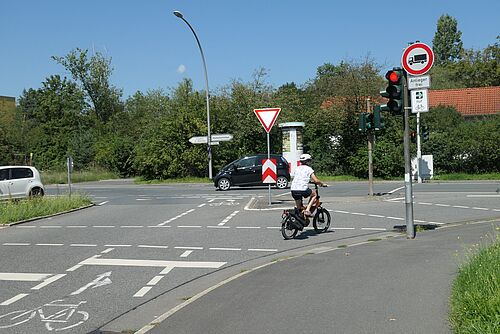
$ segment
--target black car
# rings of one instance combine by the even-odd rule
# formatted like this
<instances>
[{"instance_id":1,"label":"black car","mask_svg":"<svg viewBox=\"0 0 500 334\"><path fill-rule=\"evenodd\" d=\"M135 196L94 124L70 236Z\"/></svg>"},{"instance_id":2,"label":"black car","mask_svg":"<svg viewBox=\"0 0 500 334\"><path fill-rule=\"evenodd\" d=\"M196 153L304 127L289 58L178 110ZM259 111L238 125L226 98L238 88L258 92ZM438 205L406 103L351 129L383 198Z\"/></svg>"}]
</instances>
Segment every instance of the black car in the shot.
<instances>
[{"instance_id":1,"label":"black car","mask_svg":"<svg viewBox=\"0 0 500 334\"><path fill-rule=\"evenodd\" d=\"M222 168L222 170L213 178L215 187L223 191L229 190L231 186L248 186L263 185L262 180L262 160L267 158L267 154L257 154L259 155L247 156L234 161ZM287 160L280 155L271 154L271 159L276 159L277 169L277 177L276 188L283 189L287 188L290 181L289 166Z\"/></svg>"}]
</instances>

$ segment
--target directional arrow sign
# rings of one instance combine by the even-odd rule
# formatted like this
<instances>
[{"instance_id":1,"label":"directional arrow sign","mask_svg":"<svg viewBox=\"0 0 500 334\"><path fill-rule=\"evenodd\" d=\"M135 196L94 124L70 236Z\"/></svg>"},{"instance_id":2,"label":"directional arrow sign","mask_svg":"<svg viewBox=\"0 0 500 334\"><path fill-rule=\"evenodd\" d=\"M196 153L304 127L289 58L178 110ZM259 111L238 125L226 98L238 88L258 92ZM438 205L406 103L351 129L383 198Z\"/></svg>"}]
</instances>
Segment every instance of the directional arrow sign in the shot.
<instances>
[{"instance_id":1,"label":"directional arrow sign","mask_svg":"<svg viewBox=\"0 0 500 334\"><path fill-rule=\"evenodd\" d=\"M262 162L262 182L265 184L272 184L276 183L277 178L276 173L276 159L263 159Z\"/></svg>"},{"instance_id":2,"label":"directional arrow sign","mask_svg":"<svg viewBox=\"0 0 500 334\"><path fill-rule=\"evenodd\" d=\"M267 133L269 133L275 122L279 113L281 110L281 108L267 108L263 109L254 109L254 112L263 126Z\"/></svg>"},{"instance_id":3,"label":"directional arrow sign","mask_svg":"<svg viewBox=\"0 0 500 334\"><path fill-rule=\"evenodd\" d=\"M229 141L233 139L233 135L231 134L214 134L212 135L211 136L211 144L214 145L218 145L218 142L223 141ZM194 136L196 137L191 137L189 140L190 143L195 144L207 144L207 136Z\"/></svg>"}]
</instances>

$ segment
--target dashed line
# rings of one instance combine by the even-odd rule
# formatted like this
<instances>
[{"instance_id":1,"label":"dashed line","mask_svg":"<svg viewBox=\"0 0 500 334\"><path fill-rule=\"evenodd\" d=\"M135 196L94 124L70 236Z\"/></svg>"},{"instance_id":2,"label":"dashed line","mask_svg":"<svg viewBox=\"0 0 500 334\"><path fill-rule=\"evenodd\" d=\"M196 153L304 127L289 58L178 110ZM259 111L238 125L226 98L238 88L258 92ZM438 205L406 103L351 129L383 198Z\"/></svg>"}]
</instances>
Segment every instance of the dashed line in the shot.
<instances>
[{"instance_id":1,"label":"dashed line","mask_svg":"<svg viewBox=\"0 0 500 334\"><path fill-rule=\"evenodd\" d=\"M191 209L178 215L165 221L164 222L157 225L158 226L162 226L171 222L188 214L194 211L195 211L195 209Z\"/></svg>"},{"instance_id":2,"label":"dashed line","mask_svg":"<svg viewBox=\"0 0 500 334\"><path fill-rule=\"evenodd\" d=\"M145 226L139 225L122 225L124 226L120 226L120 228L142 228Z\"/></svg>"},{"instance_id":3,"label":"dashed line","mask_svg":"<svg viewBox=\"0 0 500 334\"><path fill-rule=\"evenodd\" d=\"M62 246L65 244L61 244L57 243L59 244L49 243L38 243L34 245L39 246Z\"/></svg>"},{"instance_id":4,"label":"dashed line","mask_svg":"<svg viewBox=\"0 0 500 334\"><path fill-rule=\"evenodd\" d=\"M88 228L88 226L78 225L75 225L71 226L66 226L66 228Z\"/></svg>"},{"instance_id":5,"label":"dashed line","mask_svg":"<svg viewBox=\"0 0 500 334\"><path fill-rule=\"evenodd\" d=\"M40 226L40 228L48 228L46 229L55 228L62 228L62 226Z\"/></svg>"},{"instance_id":6,"label":"dashed line","mask_svg":"<svg viewBox=\"0 0 500 334\"><path fill-rule=\"evenodd\" d=\"M446 204L441 204L437 203L439 204L433 204L436 206L445 207L449 207L452 205Z\"/></svg>"},{"instance_id":7,"label":"dashed line","mask_svg":"<svg viewBox=\"0 0 500 334\"><path fill-rule=\"evenodd\" d=\"M262 227L254 226L237 226L236 229L259 229Z\"/></svg>"},{"instance_id":8,"label":"dashed line","mask_svg":"<svg viewBox=\"0 0 500 334\"><path fill-rule=\"evenodd\" d=\"M209 248L209 250L226 251L240 251L243 249L239 248L225 248L219 247L215 247L213 248Z\"/></svg>"},{"instance_id":9,"label":"dashed line","mask_svg":"<svg viewBox=\"0 0 500 334\"><path fill-rule=\"evenodd\" d=\"M156 276L147 283L147 285L152 286L156 285L164 276L160 275L158 275Z\"/></svg>"},{"instance_id":10,"label":"dashed line","mask_svg":"<svg viewBox=\"0 0 500 334\"><path fill-rule=\"evenodd\" d=\"M95 244L70 244L71 247L97 247L97 245Z\"/></svg>"},{"instance_id":11,"label":"dashed line","mask_svg":"<svg viewBox=\"0 0 500 334\"><path fill-rule=\"evenodd\" d=\"M109 248L101 252L102 254L106 254L114 250L114 248Z\"/></svg>"},{"instance_id":12,"label":"dashed line","mask_svg":"<svg viewBox=\"0 0 500 334\"><path fill-rule=\"evenodd\" d=\"M181 254L180 257L183 258L187 257L194 251L192 250L187 250Z\"/></svg>"},{"instance_id":13,"label":"dashed line","mask_svg":"<svg viewBox=\"0 0 500 334\"><path fill-rule=\"evenodd\" d=\"M31 288L33 290L39 290L44 287L52 283L65 276L67 275L65 274L58 274L44 280L44 281L36 286Z\"/></svg>"},{"instance_id":14,"label":"dashed line","mask_svg":"<svg viewBox=\"0 0 500 334\"><path fill-rule=\"evenodd\" d=\"M98 206L102 206L108 203L110 201L106 201L99 203Z\"/></svg>"},{"instance_id":15,"label":"dashed line","mask_svg":"<svg viewBox=\"0 0 500 334\"><path fill-rule=\"evenodd\" d=\"M467 206L455 205L452 207L457 208L461 208L468 209L471 207Z\"/></svg>"},{"instance_id":16,"label":"dashed line","mask_svg":"<svg viewBox=\"0 0 500 334\"><path fill-rule=\"evenodd\" d=\"M21 293L1 303L0 302L0 306L7 306L29 295L30 294L22 293Z\"/></svg>"},{"instance_id":17,"label":"dashed line","mask_svg":"<svg viewBox=\"0 0 500 334\"><path fill-rule=\"evenodd\" d=\"M117 226L109 225L95 225L91 227L100 228L114 228Z\"/></svg>"},{"instance_id":18,"label":"dashed line","mask_svg":"<svg viewBox=\"0 0 500 334\"><path fill-rule=\"evenodd\" d=\"M417 204L426 205L433 205L433 203L423 202L417 202Z\"/></svg>"},{"instance_id":19,"label":"dashed line","mask_svg":"<svg viewBox=\"0 0 500 334\"><path fill-rule=\"evenodd\" d=\"M167 249L168 247L169 246L155 245L139 245L136 247L141 248L146 248L163 249Z\"/></svg>"},{"instance_id":20,"label":"dashed line","mask_svg":"<svg viewBox=\"0 0 500 334\"><path fill-rule=\"evenodd\" d=\"M203 204L198 205L198 208L200 208L206 205L206 203L201 203Z\"/></svg>"},{"instance_id":21,"label":"dashed line","mask_svg":"<svg viewBox=\"0 0 500 334\"><path fill-rule=\"evenodd\" d=\"M127 244L107 244L103 246L107 247L130 247L133 245Z\"/></svg>"},{"instance_id":22,"label":"dashed line","mask_svg":"<svg viewBox=\"0 0 500 334\"><path fill-rule=\"evenodd\" d=\"M224 225L230 220L238 213L240 212L237 210L235 211L225 218L222 222L217 225L222 226Z\"/></svg>"},{"instance_id":23,"label":"dashed line","mask_svg":"<svg viewBox=\"0 0 500 334\"><path fill-rule=\"evenodd\" d=\"M4 246L28 246L32 244L29 243L3 243Z\"/></svg>"},{"instance_id":24,"label":"dashed line","mask_svg":"<svg viewBox=\"0 0 500 334\"><path fill-rule=\"evenodd\" d=\"M263 252L276 252L279 250L277 249L248 249L248 251Z\"/></svg>"},{"instance_id":25,"label":"dashed line","mask_svg":"<svg viewBox=\"0 0 500 334\"><path fill-rule=\"evenodd\" d=\"M134 293L133 297L142 297L148 292L152 289L152 287L146 286L147 287L142 287L135 295Z\"/></svg>"},{"instance_id":26,"label":"dashed line","mask_svg":"<svg viewBox=\"0 0 500 334\"><path fill-rule=\"evenodd\" d=\"M486 208L478 207L472 207L472 209L477 210L486 210L486 211L490 209Z\"/></svg>"},{"instance_id":27,"label":"dashed line","mask_svg":"<svg viewBox=\"0 0 500 334\"><path fill-rule=\"evenodd\" d=\"M197 225L179 225L176 227L183 228L200 228L203 226Z\"/></svg>"},{"instance_id":28,"label":"dashed line","mask_svg":"<svg viewBox=\"0 0 500 334\"><path fill-rule=\"evenodd\" d=\"M382 215L372 214L368 214L369 217L384 218L386 217Z\"/></svg>"}]
</instances>

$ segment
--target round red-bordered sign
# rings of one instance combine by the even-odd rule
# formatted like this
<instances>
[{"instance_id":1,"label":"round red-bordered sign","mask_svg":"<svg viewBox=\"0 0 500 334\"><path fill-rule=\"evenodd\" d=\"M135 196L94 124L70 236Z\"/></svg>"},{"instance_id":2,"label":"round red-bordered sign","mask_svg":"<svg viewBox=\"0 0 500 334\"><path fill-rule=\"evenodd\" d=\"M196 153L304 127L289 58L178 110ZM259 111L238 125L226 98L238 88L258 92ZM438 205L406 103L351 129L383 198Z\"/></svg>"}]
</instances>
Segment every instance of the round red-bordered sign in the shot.
<instances>
[{"instance_id":1,"label":"round red-bordered sign","mask_svg":"<svg viewBox=\"0 0 500 334\"><path fill-rule=\"evenodd\" d=\"M410 74L415 76L422 75L428 72L432 66L434 61L434 54L431 48L427 45L423 43L414 43L406 48L402 56L402 65L406 72Z\"/></svg>"}]
</instances>

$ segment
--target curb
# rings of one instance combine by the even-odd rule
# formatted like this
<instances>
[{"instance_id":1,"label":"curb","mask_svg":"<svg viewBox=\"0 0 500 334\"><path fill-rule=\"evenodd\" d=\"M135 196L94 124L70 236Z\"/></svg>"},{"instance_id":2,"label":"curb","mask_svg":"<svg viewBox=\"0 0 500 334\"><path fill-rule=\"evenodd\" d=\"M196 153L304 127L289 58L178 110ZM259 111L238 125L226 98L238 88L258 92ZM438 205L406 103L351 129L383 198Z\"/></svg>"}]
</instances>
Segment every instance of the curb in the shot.
<instances>
[{"instance_id":1,"label":"curb","mask_svg":"<svg viewBox=\"0 0 500 334\"><path fill-rule=\"evenodd\" d=\"M69 210L52 214L44 216L35 217L11 223L5 224L3 224L3 227L8 227L25 223L42 219L47 218L53 217L73 212L82 210L97 205L94 203L89 204L89 205Z\"/></svg>"}]
</instances>

